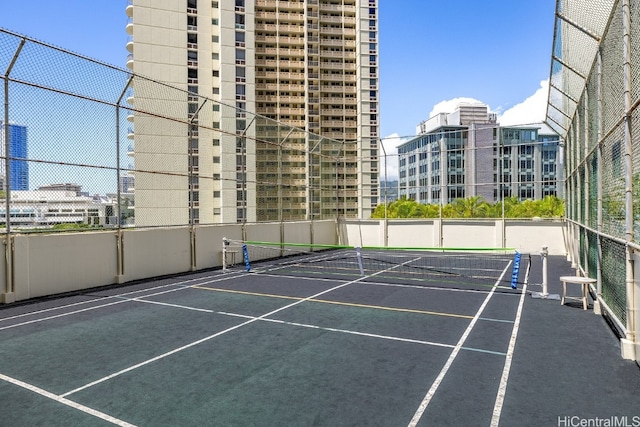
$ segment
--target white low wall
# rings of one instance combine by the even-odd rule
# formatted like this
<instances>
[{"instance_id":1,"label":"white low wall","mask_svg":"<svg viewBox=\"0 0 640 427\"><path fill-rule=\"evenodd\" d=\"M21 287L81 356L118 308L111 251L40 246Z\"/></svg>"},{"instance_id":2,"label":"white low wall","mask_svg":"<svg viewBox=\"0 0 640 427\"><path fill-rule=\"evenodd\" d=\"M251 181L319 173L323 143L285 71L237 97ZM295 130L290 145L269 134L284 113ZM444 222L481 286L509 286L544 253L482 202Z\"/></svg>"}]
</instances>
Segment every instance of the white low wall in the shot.
<instances>
[{"instance_id":1,"label":"white low wall","mask_svg":"<svg viewBox=\"0 0 640 427\"><path fill-rule=\"evenodd\" d=\"M550 254L567 254L564 245L563 223L559 221L508 221L503 225L501 221L489 220L468 221L456 220L355 220L343 221L337 226L334 220L279 223L207 225L203 226L148 229L128 229L100 232L12 235L4 263L0 261L1 298L5 303L66 292L78 291L95 287L193 271L221 267L222 241L224 237L229 239L304 244L341 244L355 246L423 247L513 247L524 253L538 253L542 246L548 246Z\"/></svg>"},{"instance_id":2,"label":"white low wall","mask_svg":"<svg viewBox=\"0 0 640 427\"><path fill-rule=\"evenodd\" d=\"M566 255L564 232L564 222L559 220L504 220L488 220L484 219L470 220L419 220L344 220L340 228L341 244L355 246L400 247L409 248L513 248L522 253L539 253L543 246L547 246L550 255Z\"/></svg>"}]
</instances>

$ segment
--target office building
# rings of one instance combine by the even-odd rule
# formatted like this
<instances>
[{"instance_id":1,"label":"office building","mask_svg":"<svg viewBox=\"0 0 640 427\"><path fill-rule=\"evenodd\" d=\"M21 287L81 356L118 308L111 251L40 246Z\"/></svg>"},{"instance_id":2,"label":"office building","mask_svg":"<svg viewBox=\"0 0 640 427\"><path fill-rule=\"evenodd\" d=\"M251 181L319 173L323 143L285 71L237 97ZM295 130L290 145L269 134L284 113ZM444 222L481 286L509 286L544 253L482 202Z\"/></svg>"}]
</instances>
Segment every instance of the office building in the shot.
<instances>
[{"instance_id":1,"label":"office building","mask_svg":"<svg viewBox=\"0 0 640 427\"><path fill-rule=\"evenodd\" d=\"M131 118L135 169L151 169L162 161L163 168L178 173L191 172L180 179L136 173L136 224L144 226L187 222L208 223L295 219L334 218L337 214L349 217L367 217L378 202L378 131L379 125L377 0L233 0L227 1L181 0L131 0L127 8L130 58L126 65L135 73L188 91L189 95L165 92L156 95L134 79L131 100L135 109L151 109L156 99L173 99L171 115L194 126L165 122L136 113ZM310 132L274 133L275 121ZM307 154L313 148L320 154L341 157L338 163ZM220 105L203 104L198 95L218 101ZM318 135L340 142L318 144ZM332 184L328 186L321 180L330 178ZM278 147L286 139L286 147Z\"/></svg>"},{"instance_id":2,"label":"office building","mask_svg":"<svg viewBox=\"0 0 640 427\"><path fill-rule=\"evenodd\" d=\"M461 105L454 113L437 115L418 125L418 130L424 133L398 146L399 176L399 195L427 204L446 204L460 198L480 196L487 202L494 203L508 197L516 197L520 200L531 199L541 199L548 195L560 196L561 187L558 183L561 168L559 164L561 158L559 138L544 125L516 126L501 127L496 121L495 114L489 113L486 105L482 114L482 107Z\"/></svg>"},{"instance_id":3,"label":"office building","mask_svg":"<svg viewBox=\"0 0 640 427\"><path fill-rule=\"evenodd\" d=\"M4 122L0 121L0 151L5 157L5 132L8 127L9 167L10 171L8 179L10 190L29 190L29 165L27 161L19 159L25 159L28 157L27 130L26 126L9 123L6 127ZM6 166L4 160L0 164L0 172L3 182L6 176Z\"/></svg>"}]
</instances>

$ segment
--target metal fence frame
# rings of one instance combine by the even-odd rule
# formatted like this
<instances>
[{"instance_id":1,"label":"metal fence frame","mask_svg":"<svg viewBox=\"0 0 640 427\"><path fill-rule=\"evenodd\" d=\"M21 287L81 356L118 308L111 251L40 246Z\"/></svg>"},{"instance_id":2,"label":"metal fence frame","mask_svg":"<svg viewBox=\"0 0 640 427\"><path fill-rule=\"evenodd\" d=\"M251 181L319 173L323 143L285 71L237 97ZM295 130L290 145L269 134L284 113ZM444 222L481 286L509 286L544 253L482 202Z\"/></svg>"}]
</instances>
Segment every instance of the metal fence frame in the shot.
<instances>
[{"instance_id":1,"label":"metal fence frame","mask_svg":"<svg viewBox=\"0 0 640 427\"><path fill-rule=\"evenodd\" d=\"M587 2L572 0L557 0L547 116L547 123L564 137L566 145L565 156L566 177L565 188L570 257L575 268L584 275L597 279L595 310L603 309L621 335L623 356L635 360L638 316L637 303L638 282L634 271L640 247L634 240L640 233L640 124L640 63L636 58L640 50L640 5L629 0L602 0Z\"/></svg>"}]
</instances>

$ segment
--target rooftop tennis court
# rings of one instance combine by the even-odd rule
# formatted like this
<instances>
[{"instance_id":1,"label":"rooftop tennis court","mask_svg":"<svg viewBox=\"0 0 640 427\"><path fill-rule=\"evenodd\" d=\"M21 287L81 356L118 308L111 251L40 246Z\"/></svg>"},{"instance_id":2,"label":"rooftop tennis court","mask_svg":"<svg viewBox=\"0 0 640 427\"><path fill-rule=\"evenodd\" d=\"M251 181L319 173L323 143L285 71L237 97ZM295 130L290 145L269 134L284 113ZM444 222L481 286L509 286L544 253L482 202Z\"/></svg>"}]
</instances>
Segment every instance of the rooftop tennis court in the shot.
<instances>
[{"instance_id":1,"label":"rooftop tennis court","mask_svg":"<svg viewBox=\"0 0 640 427\"><path fill-rule=\"evenodd\" d=\"M634 362L621 360L617 341L602 317L573 303L562 306L558 301L531 298L541 282L541 260L536 254L516 256L508 251L493 253L426 253L422 251L376 251L321 247L303 255L298 248L257 245L245 250L240 242L229 242L226 268L100 289L0 309L0 393L3 424L15 426L48 425L182 425L407 426L411 425L518 426L566 425L561 420L625 417L631 423L640 416L640 371ZM548 263L550 292L559 293L558 276L573 273L564 257L551 256ZM277 263L269 252L278 251Z\"/></svg>"}]
</instances>

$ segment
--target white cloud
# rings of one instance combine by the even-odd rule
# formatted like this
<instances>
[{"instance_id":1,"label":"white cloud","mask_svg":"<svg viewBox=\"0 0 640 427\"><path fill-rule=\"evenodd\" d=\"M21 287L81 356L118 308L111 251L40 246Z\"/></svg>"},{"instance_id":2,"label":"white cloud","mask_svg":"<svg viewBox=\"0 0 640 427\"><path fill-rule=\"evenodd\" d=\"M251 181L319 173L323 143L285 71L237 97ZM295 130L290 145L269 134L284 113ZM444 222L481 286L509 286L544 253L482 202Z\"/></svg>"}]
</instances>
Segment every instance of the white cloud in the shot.
<instances>
[{"instance_id":1,"label":"white cloud","mask_svg":"<svg viewBox=\"0 0 640 427\"><path fill-rule=\"evenodd\" d=\"M526 125L527 124L542 123L545 119L548 97L549 79L540 82L540 86L535 93L520 103L508 109L498 117L498 121L501 126Z\"/></svg>"},{"instance_id":2,"label":"white cloud","mask_svg":"<svg viewBox=\"0 0 640 427\"><path fill-rule=\"evenodd\" d=\"M543 123L545 119L548 96L549 79L540 82L540 86L535 93L527 98L522 102L508 109L498 116L498 122L500 126L511 126ZM386 137L382 138L382 143L384 148L380 154L380 176L381 180L385 180L385 168L386 168L386 180L397 180L399 175L398 172L398 166L397 147L412 138L410 137L400 137L396 132ZM430 118L440 113L453 113L460 104L486 104L483 102L473 98L463 97L459 97L448 100L444 100L435 105L429 115ZM489 111L496 112L496 111L489 106ZM386 153L386 163L384 156Z\"/></svg>"},{"instance_id":3,"label":"white cloud","mask_svg":"<svg viewBox=\"0 0 640 427\"><path fill-rule=\"evenodd\" d=\"M397 180L399 176L398 169L398 164L397 147L403 143L410 139L410 137L400 137L396 132L386 137L382 138L381 143L383 147L379 157L380 161L380 179L385 181L385 176L387 180Z\"/></svg>"},{"instance_id":4,"label":"white cloud","mask_svg":"<svg viewBox=\"0 0 640 427\"><path fill-rule=\"evenodd\" d=\"M473 98L463 97L460 97L449 100L442 101L435 105L429 115L429 119L430 118L440 113L453 113L457 109L458 105L463 104L485 104L481 101L477 100Z\"/></svg>"}]
</instances>

